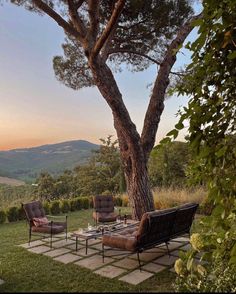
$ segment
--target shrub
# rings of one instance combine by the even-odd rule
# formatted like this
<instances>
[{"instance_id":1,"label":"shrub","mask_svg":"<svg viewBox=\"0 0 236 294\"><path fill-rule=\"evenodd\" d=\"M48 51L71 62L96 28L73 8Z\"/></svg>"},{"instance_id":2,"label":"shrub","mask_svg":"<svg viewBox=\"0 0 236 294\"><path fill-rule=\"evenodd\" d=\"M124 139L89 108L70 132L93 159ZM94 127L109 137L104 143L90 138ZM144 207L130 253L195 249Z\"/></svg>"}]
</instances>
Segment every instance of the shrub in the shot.
<instances>
[{"instance_id":1,"label":"shrub","mask_svg":"<svg viewBox=\"0 0 236 294\"><path fill-rule=\"evenodd\" d=\"M89 198L87 197L82 197L81 200L82 204L81 202L82 206L83 209L88 209L89 207Z\"/></svg>"},{"instance_id":2,"label":"shrub","mask_svg":"<svg viewBox=\"0 0 236 294\"><path fill-rule=\"evenodd\" d=\"M76 198L74 198L69 201L70 203L70 210L72 211L76 211L77 210L76 206L77 202Z\"/></svg>"},{"instance_id":3,"label":"shrub","mask_svg":"<svg viewBox=\"0 0 236 294\"><path fill-rule=\"evenodd\" d=\"M77 197L76 199L75 197L76 203L76 210L80 210L82 207L82 197Z\"/></svg>"},{"instance_id":4,"label":"shrub","mask_svg":"<svg viewBox=\"0 0 236 294\"><path fill-rule=\"evenodd\" d=\"M46 202L43 202L43 207L46 215L50 214L51 213L50 210L50 203L48 201L44 201Z\"/></svg>"},{"instance_id":5,"label":"shrub","mask_svg":"<svg viewBox=\"0 0 236 294\"><path fill-rule=\"evenodd\" d=\"M94 204L93 206L93 197L89 197L89 208L93 208Z\"/></svg>"},{"instance_id":6,"label":"shrub","mask_svg":"<svg viewBox=\"0 0 236 294\"><path fill-rule=\"evenodd\" d=\"M123 195L122 198L122 207L127 207L129 203L129 200L127 195Z\"/></svg>"},{"instance_id":7,"label":"shrub","mask_svg":"<svg viewBox=\"0 0 236 294\"><path fill-rule=\"evenodd\" d=\"M51 202L50 209L52 214L55 215L60 214L61 210L60 209L60 201L56 200L55 200Z\"/></svg>"},{"instance_id":8,"label":"shrub","mask_svg":"<svg viewBox=\"0 0 236 294\"><path fill-rule=\"evenodd\" d=\"M25 213L24 210L22 206L21 205L18 209L18 220L22 220L25 219L26 215L25 217Z\"/></svg>"},{"instance_id":9,"label":"shrub","mask_svg":"<svg viewBox=\"0 0 236 294\"><path fill-rule=\"evenodd\" d=\"M7 218L6 213L4 210L0 210L0 224L3 224L6 220L6 216Z\"/></svg>"},{"instance_id":10,"label":"shrub","mask_svg":"<svg viewBox=\"0 0 236 294\"><path fill-rule=\"evenodd\" d=\"M122 207L122 198L120 196L116 196L115 199L115 205L120 207L121 205Z\"/></svg>"},{"instance_id":11,"label":"shrub","mask_svg":"<svg viewBox=\"0 0 236 294\"><path fill-rule=\"evenodd\" d=\"M60 204L60 208L62 212L62 213L66 213L70 211L70 204L68 200L65 199L61 201Z\"/></svg>"},{"instance_id":12,"label":"shrub","mask_svg":"<svg viewBox=\"0 0 236 294\"><path fill-rule=\"evenodd\" d=\"M9 222L13 222L18 220L18 207L12 206L14 207L10 207L7 211L7 218Z\"/></svg>"}]
</instances>

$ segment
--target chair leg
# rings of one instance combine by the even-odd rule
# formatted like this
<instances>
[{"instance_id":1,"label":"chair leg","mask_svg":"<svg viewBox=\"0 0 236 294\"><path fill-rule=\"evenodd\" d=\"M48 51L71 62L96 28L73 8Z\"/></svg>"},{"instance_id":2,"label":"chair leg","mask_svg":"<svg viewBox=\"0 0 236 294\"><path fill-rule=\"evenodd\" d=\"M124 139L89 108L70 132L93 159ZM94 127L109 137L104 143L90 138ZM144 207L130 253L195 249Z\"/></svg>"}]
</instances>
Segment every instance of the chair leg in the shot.
<instances>
[{"instance_id":1,"label":"chair leg","mask_svg":"<svg viewBox=\"0 0 236 294\"><path fill-rule=\"evenodd\" d=\"M66 242L67 240L67 220L68 216L66 214L66 229L65 227L66 233Z\"/></svg>"},{"instance_id":2,"label":"chair leg","mask_svg":"<svg viewBox=\"0 0 236 294\"><path fill-rule=\"evenodd\" d=\"M139 265L140 273L141 271L141 264L140 259L139 252L138 250L137 255Z\"/></svg>"},{"instance_id":3,"label":"chair leg","mask_svg":"<svg viewBox=\"0 0 236 294\"><path fill-rule=\"evenodd\" d=\"M170 257L170 253L168 245L168 242L165 242L167 249L169 257Z\"/></svg>"},{"instance_id":4,"label":"chair leg","mask_svg":"<svg viewBox=\"0 0 236 294\"><path fill-rule=\"evenodd\" d=\"M52 250L52 227L53 221L51 221L51 226L50 239L50 247Z\"/></svg>"},{"instance_id":5,"label":"chair leg","mask_svg":"<svg viewBox=\"0 0 236 294\"><path fill-rule=\"evenodd\" d=\"M104 264L105 251L104 253L105 250L103 242L102 244L102 259Z\"/></svg>"},{"instance_id":6,"label":"chair leg","mask_svg":"<svg viewBox=\"0 0 236 294\"><path fill-rule=\"evenodd\" d=\"M30 225L29 230L29 238L28 245L30 245L32 232L31 230L32 230Z\"/></svg>"}]
</instances>

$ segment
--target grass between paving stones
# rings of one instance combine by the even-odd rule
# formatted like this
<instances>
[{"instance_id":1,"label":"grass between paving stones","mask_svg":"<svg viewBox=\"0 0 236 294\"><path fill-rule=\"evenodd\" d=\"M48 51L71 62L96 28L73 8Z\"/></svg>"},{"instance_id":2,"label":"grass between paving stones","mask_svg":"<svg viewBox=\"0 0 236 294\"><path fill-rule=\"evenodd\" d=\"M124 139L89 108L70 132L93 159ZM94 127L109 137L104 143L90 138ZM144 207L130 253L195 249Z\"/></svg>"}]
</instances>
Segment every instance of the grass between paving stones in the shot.
<instances>
[{"instance_id":1,"label":"grass between paving stones","mask_svg":"<svg viewBox=\"0 0 236 294\"><path fill-rule=\"evenodd\" d=\"M105 278L93 273L92 271L74 264L65 264L55 261L50 257L40 254L31 253L24 248L16 246L28 242L28 226L25 221L14 223L8 223L0 225L0 278L6 282L0 286L0 292L92 292L172 292L175 274L167 270L157 274L136 286L114 279ZM69 231L77 230L80 227L87 227L88 221L93 225L92 216L92 209L68 213L68 219ZM127 213L129 208L122 208L122 213Z\"/></svg>"}]
</instances>

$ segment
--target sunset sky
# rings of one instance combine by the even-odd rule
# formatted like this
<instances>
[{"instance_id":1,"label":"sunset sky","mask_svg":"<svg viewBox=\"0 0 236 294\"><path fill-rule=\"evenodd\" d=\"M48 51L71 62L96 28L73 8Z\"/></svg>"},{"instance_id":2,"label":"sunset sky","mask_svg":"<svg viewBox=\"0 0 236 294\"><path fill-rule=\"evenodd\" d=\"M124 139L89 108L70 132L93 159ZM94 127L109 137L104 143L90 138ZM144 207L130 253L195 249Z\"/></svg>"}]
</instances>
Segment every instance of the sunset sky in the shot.
<instances>
[{"instance_id":1,"label":"sunset sky","mask_svg":"<svg viewBox=\"0 0 236 294\"><path fill-rule=\"evenodd\" d=\"M77 91L68 88L56 80L52 66L52 60L53 56L62 54L61 44L64 39L64 31L52 20L46 16L42 17L11 4L4 4L0 9L0 133L0 150L5 150L22 147L28 147L80 139L87 140L94 143L100 143L99 138L106 138L109 134L116 135L113 125L111 110L96 88L88 88ZM139 132L141 132L143 121L149 98L149 91L146 87L156 77L156 67L154 66L147 71L140 73L132 73L125 71L115 75L126 105ZM168 131L172 129L177 121L176 114L180 106L186 105L188 98L180 97L173 97L165 101L165 107L157 135L156 142L163 138ZM177 65L182 65L190 60L185 56L179 53ZM196 31L190 35L190 40L196 36ZM182 140L185 134L183 133L178 139Z\"/></svg>"}]
</instances>

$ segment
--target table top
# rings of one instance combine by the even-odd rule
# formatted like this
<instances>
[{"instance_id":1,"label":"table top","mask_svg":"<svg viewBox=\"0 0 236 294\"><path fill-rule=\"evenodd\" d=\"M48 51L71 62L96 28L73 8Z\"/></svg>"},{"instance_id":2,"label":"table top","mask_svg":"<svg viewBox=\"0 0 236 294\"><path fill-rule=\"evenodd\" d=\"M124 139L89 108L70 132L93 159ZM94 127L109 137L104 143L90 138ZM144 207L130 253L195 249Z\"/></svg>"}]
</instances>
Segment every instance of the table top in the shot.
<instances>
[{"instance_id":1,"label":"table top","mask_svg":"<svg viewBox=\"0 0 236 294\"><path fill-rule=\"evenodd\" d=\"M113 232L134 226L138 225L139 223L139 221L127 220L127 224L124 224L124 222L117 223L113 223L108 225L102 224L104 225L100 225L89 230L87 229L80 230L78 231L74 231L71 236L74 237L80 237L86 239L95 238L103 235L104 234L110 233Z\"/></svg>"}]
</instances>

